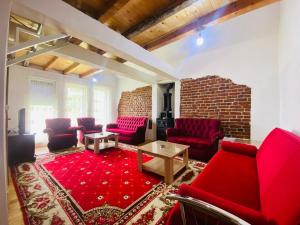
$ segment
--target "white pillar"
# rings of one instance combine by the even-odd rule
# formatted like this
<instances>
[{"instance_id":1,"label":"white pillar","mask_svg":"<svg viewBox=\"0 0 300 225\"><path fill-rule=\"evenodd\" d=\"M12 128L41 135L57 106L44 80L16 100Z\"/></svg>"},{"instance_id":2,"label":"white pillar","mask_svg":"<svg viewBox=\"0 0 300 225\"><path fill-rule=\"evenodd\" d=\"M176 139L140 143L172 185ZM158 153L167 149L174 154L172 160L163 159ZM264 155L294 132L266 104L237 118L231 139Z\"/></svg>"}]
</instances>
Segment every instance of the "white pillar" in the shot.
<instances>
[{"instance_id":1,"label":"white pillar","mask_svg":"<svg viewBox=\"0 0 300 225\"><path fill-rule=\"evenodd\" d=\"M280 3L281 8L280 13L279 40L279 77L280 99L280 127L290 130L300 135L300 122L299 118L300 110L300 106L299 102L300 96L300 66L299 62L300 58L300 41L299 43L300 29L299 24L300 16L299 12L300 8L300 0L285 0Z\"/></svg>"},{"instance_id":2,"label":"white pillar","mask_svg":"<svg viewBox=\"0 0 300 225\"><path fill-rule=\"evenodd\" d=\"M175 89L174 104L174 118L180 118L180 100L181 94L180 96L181 82L179 81L175 81Z\"/></svg>"},{"instance_id":3,"label":"white pillar","mask_svg":"<svg viewBox=\"0 0 300 225\"><path fill-rule=\"evenodd\" d=\"M0 27L0 210L0 225L8 225L7 195L7 168L6 145L6 131L5 126L6 122L5 113L5 107L6 85L6 60L8 37L9 19L12 1L8 0L1 0L0 15L1 26Z\"/></svg>"}]
</instances>

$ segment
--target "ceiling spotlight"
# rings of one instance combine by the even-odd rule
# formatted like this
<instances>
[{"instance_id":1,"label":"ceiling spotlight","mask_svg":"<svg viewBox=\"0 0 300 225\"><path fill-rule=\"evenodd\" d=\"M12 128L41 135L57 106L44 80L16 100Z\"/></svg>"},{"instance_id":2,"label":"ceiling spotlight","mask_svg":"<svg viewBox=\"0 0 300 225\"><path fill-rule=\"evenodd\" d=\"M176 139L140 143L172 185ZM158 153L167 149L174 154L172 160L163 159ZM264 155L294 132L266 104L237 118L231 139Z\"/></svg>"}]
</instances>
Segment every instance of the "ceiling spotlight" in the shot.
<instances>
[{"instance_id":1,"label":"ceiling spotlight","mask_svg":"<svg viewBox=\"0 0 300 225\"><path fill-rule=\"evenodd\" d=\"M97 81L97 79L96 78L92 78L92 80L95 84Z\"/></svg>"},{"instance_id":2,"label":"ceiling spotlight","mask_svg":"<svg viewBox=\"0 0 300 225\"><path fill-rule=\"evenodd\" d=\"M204 42L204 38L202 36L200 31L196 40L196 44L199 46L203 45Z\"/></svg>"}]
</instances>

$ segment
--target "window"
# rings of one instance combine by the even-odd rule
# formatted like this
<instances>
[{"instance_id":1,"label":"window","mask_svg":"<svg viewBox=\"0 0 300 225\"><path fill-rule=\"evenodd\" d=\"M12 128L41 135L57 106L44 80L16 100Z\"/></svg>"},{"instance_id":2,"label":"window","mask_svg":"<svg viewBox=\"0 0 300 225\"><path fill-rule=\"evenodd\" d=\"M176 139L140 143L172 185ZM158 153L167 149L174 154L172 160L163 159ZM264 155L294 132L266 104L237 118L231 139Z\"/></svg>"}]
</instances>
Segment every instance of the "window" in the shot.
<instances>
[{"instance_id":1,"label":"window","mask_svg":"<svg viewBox=\"0 0 300 225\"><path fill-rule=\"evenodd\" d=\"M56 104L57 106L56 97L56 83L53 81L44 80L40 79L31 79L29 85L30 92L29 101L29 119L30 123L29 124L30 132L36 133L36 143L47 143L47 136L42 132L45 127L45 119L54 117L57 115Z\"/></svg>"},{"instance_id":2,"label":"window","mask_svg":"<svg viewBox=\"0 0 300 225\"><path fill-rule=\"evenodd\" d=\"M88 107L87 100L88 102L87 95L87 89L85 86L81 85L68 83L67 85L66 83L66 88L65 111L66 117L71 118L71 124L73 125L77 125L77 118L87 116Z\"/></svg>"},{"instance_id":3,"label":"window","mask_svg":"<svg viewBox=\"0 0 300 225\"><path fill-rule=\"evenodd\" d=\"M93 115L97 124L101 124L105 126L110 120L110 114L111 108L109 99L110 97L109 89L104 87L94 87L93 94Z\"/></svg>"}]
</instances>

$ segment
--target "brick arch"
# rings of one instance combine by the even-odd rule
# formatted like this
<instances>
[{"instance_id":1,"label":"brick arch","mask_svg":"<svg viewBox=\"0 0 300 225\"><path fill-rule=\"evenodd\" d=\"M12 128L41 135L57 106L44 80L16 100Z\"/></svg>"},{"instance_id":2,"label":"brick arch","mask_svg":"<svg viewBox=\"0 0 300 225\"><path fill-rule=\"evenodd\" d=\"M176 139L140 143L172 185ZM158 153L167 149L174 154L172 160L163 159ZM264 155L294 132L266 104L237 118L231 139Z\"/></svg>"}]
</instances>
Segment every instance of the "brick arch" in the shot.
<instances>
[{"instance_id":1,"label":"brick arch","mask_svg":"<svg viewBox=\"0 0 300 225\"><path fill-rule=\"evenodd\" d=\"M240 138L250 138L251 92L251 88L245 85L234 84L230 79L226 79L218 76L206 76L195 79L185 79L181 80L180 118L189 117L193 118L197 117L202 118L216 118L221 120L222 124L222 128L226 136Z\"/></svg>"},{"instance_id":2,"label":"brick arch","mask_svg":"<svg viewBox=\"0 0 300 225\"><path fill-rule=\"evenodd\" d=\"M144 87L138 88L133 91L128 91L122 92L121 97L119 101L118 108L118 116L144 116L150 118L151 118L152 114L152 87L150 86L146 86Z\"/></svg>"}]
</instances>

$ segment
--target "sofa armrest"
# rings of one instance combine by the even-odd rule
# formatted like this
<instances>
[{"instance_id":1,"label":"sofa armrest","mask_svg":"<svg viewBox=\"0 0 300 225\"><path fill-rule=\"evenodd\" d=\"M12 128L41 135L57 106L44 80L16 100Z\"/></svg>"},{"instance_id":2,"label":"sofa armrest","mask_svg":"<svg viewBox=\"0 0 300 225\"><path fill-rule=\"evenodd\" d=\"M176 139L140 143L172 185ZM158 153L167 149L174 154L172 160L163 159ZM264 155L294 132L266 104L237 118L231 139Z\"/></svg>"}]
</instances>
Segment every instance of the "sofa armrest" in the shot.
<instances>
[{"instance_id":1,"label":"sofa armrest","mask_svg":"<svg viewBox=\"0 0 300 225\"><path fill-rule=\"evenodd\" d=\"M166 131L167 137L173 137L180 136L180 132L181 133L179 129L175 128L168 128Z\"/></svg>"},{"instance_id":2,"label":"sofa armrest","mask_svg":"<svg viewBox=\"0 0 300 225\"><path fill-rule=\"evenodd\" d=\"M242 225L250 225L249 223L242 219L229 212L209 203L206 202L192 197L179 195L177 194L171 194L166 196L166 198L172 200L176 200L183 206L188 206L196 209L200 211L205 214L211 215L211 216L219 218L221 221L226 222ZM185 220L183 224L187 224L186 218L185 207L180 207L182 218L182 220Z\"/></svg>"},{"instance_id":3,"label":"sofa armrest","mask_svg":"<svg viewBox=\"0 0 300 225\"><path fill-rule=\"evenodd\" d=\"M115 123L110 123L109 125L108 123L106 127L109 128L117 128L119 126Z\"/></svg>"},{"instance_id":4,"label":"sofa armrest","mask_svg":"<svg viewBox=\"0 0 300 225\"><path fill-rule=\"evenodd\" d=\"M52 137L54 134L54 133L53 129L49 128L47 128L43 130L43 133L47 133L48 135L48 137Z\"/></svg>"},{"instance_id":5,"label":"sofa armrest","mask_svg":"<svg viewBox=\"0 0 300 225\"><path fill-rule=\"evenodd\" d=\"M231 201L207 192L202 189L189 186L190 185L182 184L179 190L179 194L183 196L190 196L190 197L198 199L211 204L242 218L251 224L271 224L271 221L268 221L268 220L261 212L236 203Z\"/></svg>"},{"instance_id":6,"label":"sofa armrest","mask_svg":"<svg viewBox=\"0 0 300 225\"><path fill-rule=\"evenodd\" d=\"M85 127L81 125L82 126L77 126L78 130L85 131L87 129Z\"/></svg>"},{"instance_id":7,"label":"sofa armrest","mask_svg":"<svg viewBox=\"0 0 300 225\"><path fill-rule=\"evenodd\" d=\"M96 125L95 125L94 129L95 127L95 131L96 130L102 131L103 126L100 124Z\"/></svg>"},{"instance_id":8,"label":"sofa armrest","mask_svg":"<svg viewBox=\"0 0 300 225\"><path fill-rule=\"evenodd\" d=\"M211 143L214 143L215 141L219 141L218 140L223 138L224 137L224 133L221 131L215 131L210 134L210 139Z\"/></svg>"},{"instance_id":9,"label":"sofa armrest","mask_svg":"<svg viewBox=\"0 0 300 225\"><path fill-rule=\"evenodd\" d=\"M256 156L257 152L258 151L256 146L245 144L235 142L223 141L222 140L221 149L225 151L229 151L235 153L242 154L254 157Z\"/></svg>"},{"instance_id":10,"label":"sofa armrest","mask_svg":"<svg viewBox=\"0 0 300 225\"><path fill-rule=\"evenodd\" d=\"M68 131L72 132L76 132L77 130L81 130L83 126L71 126L73 127L69 127L68 130Z\"/></svg>"}]
</instances>

